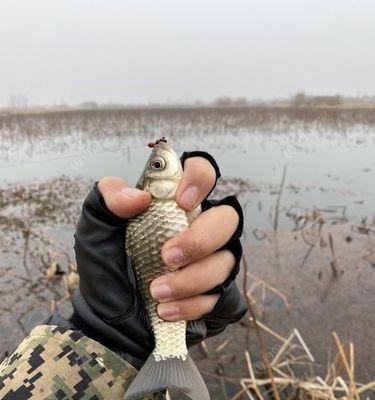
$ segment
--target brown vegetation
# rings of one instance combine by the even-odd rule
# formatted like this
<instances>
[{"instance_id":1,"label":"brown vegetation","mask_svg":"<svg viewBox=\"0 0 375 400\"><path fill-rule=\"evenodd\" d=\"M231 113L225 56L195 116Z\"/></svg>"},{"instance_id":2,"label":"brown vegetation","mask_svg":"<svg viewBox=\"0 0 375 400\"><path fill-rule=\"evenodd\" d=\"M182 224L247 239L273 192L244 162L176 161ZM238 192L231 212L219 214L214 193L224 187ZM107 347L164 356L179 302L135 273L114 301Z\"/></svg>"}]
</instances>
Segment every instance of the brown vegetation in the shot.
<instances>
[{"instance_id":1,"label":"brown vegetation","mask_svg":"<svg viewBox=\"0 0 375 400\"><path fill-rule=\"evenodd\" d=\"M200 133L206 135L239 134L245 129L249 133L279 134L283 132L293 132L297 129L303 134L320 133L332 129L336 132L344 134L359 124L363 129L373 129L375 125L375 108L338 108L316 107L312 108L304 107L270 107L259 106L253 107L221 108L223 107L192 108L102 109L87 109L57 110L49 111L45 110L0 114L0 136L14 141L35 136L40 139L48 139L71 134L78 131L91 139L135 135L150 138L150 132L161 132L165 135L188 135Z\"/></svg>"}]
</instances>

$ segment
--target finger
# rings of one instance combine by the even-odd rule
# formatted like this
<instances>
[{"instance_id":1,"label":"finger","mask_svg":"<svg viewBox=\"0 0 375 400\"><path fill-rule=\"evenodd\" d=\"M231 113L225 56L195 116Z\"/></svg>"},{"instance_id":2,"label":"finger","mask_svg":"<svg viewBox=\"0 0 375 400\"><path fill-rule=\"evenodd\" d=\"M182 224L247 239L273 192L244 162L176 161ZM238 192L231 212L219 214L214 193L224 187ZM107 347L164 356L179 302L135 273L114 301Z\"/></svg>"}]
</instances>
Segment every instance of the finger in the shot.
<instances>
[{"instance_id":1,"label":"finger","mask_svg":"<svg viewBox=\"0 0 375 400\"><path fill-rule=\"evenodd\" d=\"M172 302L168 303L159 303L157 309L159 316L165 320L170 321L175 321L184 320L186 321L198 319L212 311L220 296L214 293L213 295L200 295L196 296L186 299Z\"/></svg>"},{"instance_id":2,"label":"finger","mask_svg":"<svg viewBox=\"0 0 375 400\"><path fill-rule=\"evenodd\" d=\"M130 218L144 211L148 206L151 200L150 193L129 186L122 179L114 177L105 177L100 180L97 187L103 196L107 208L115 215L122 218Z\"/></svg>"},{"instance_id":3,"label":"finger","mask_svg":"<svg viewBox=\"0 0 375 400\"><path fill-rule=\"evenodd\" d=\"M151 294L156 301L163 302L168 302L176 300L188 298L196 295L204 293L214 288L226 280L230 274L235 264L235 259L231 251L226 250L222 250L212 254L181 269L175 272L160 276L152 281L150 288Z\"/></svg>"},{"instance_id":4,"label":"finger","mask_svg":"<svg viewBox=\"0 0 375 400\"><path fill-rule=\"evenodd\" d=\"M181 180L177 189L175 198L179 206L185 210L190 211L199 205L202 201L211 192L216 180L216 173L213 167L209 161L202 157L193 157L187 159L184 164L184 171Z\"/></svg>"},{"instance_id":5,"label":"finger","mask_svg":"<svg viewBox=\"0 0 375 400\"><path fill-rule=\"evenodd\" d=\"M162 248L161 253L164 262L172 269L176 269L208 255L219 249L231 238L237 227L239 220L238 214L233 207L226 205L213 207L201 214L197 218L187 230L178 234L166 242Z\"/></svg>"}]
</instances>

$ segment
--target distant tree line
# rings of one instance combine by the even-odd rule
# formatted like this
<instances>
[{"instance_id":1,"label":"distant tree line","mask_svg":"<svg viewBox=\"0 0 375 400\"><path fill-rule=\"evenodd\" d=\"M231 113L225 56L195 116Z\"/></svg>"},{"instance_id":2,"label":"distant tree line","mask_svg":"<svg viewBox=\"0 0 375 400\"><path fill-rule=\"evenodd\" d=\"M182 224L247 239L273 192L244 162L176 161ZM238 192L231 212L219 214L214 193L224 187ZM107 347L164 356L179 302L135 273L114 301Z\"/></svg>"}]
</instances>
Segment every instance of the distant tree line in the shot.
<instances>
[{"instance_id":1,"label":"distant tree line","mask_svg":"<svg viewBox=\"0 0 375 400\"><path fill-rule=\"evenodd\" d=\"M211 101L204 101L198 100L190 102L157 102L145 104L140 103L128 104L112 102L107 102L103 103L90 100L82 102L78 104L72 105L62 103L48 106L39 106L30 103L29 99L24 94L12 94L8 97L7 106L10 109L15 109L19 110L26 109L34 110L53 109L118 109L127 108L131 109L136 108L157 108L202 107L221 107L225 108L246 107L256 106L267 107L330 107L375 107L375 96L356 96L324 95L308 95L301 91L288 98L283 97L265 100L263 99L249 99L245 96L233 97L225 95L218 97Z\"/></svg>"},{"instance_id":2,"label":"distant tree line","mask_svg":"<svg viewBox=\"0 0 375 400\"><path fill-rule=\"evenodd\" d=\"M214 100L213 104L214 106L223 107L240 107L249 105L249 100L245 97L233 97L235 98L228 96L221 96Z\"/></svg>"},{"instance_id":3,"label":"distant tree line","mask_svg":"<svg viewBox=\"0 0 375 400\"><path fill-rule=\"evenodd\" d=\"M98 103L94 101L88 101L80 103L79 107L86 108L112 108L135 107L139 106L150 107L178 107L183 106L187 107L191 106L202 107L206 106L223 107L242 107L250 105L252 103L245 97L238 97L222 96L217 98L211 102L206 102L198 100L194 102L190 103L159 103L155 102L147 104L133 105L126 105L119 103Z\"/></svg>"},{"instance_id":4,"label":"distant tree line","mask_svg":"<svg viewBox=\"0 0 375 400\"><path fill-rule=\"evenodd\" d=\"M339 95L320 95L316 96L312 95L307 95L302 92L298 92L294 97L292 102L294 106L298 107L331 106L339 106L343 104L343 98Z\"/></svg>"}]
</instances>

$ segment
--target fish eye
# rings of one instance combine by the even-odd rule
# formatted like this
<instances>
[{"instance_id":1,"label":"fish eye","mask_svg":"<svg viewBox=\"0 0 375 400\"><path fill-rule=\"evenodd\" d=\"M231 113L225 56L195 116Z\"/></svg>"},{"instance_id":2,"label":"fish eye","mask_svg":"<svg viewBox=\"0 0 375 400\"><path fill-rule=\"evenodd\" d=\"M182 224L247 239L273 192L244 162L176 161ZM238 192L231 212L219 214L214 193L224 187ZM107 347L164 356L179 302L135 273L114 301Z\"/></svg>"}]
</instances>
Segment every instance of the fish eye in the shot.
<instances>
[{"instance_id":1,"label":"fish eye","mask_svg":"<svg viewBox=\"0 0 375 400\"><path fill-rule=\"evenodd\" d=\"M164 159L160 157L155 157L151 162L151 168L155 170L160 170L164 169L166 164Z\"/></svg>"}]
</instances>

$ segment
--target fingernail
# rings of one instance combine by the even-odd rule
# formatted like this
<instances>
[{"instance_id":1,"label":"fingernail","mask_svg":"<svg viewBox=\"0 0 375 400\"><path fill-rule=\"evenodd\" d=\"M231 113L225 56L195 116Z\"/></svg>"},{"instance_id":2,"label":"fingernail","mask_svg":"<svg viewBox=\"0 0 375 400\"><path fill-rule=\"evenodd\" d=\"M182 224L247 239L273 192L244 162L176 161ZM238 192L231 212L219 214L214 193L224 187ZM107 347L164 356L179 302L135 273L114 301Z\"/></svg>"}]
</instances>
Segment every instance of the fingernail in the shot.
<instances>
[{"instance_id":1,"label":"fingernail","mask_svg":"<svg viewBox=\"0 0 375 400\"><path fill-rule=\"evenodd\" d=\"M129 197L137 197L145 191L140 190L136 188L130 187L125 187L121 189L121 192L124 196Z\"/></svg>"},{"instance_id":2,"label":"fingernail","mask_svg":"<svg viewBox=\"0 0 375 400\"><path fill-rule=\"evenodd\" d=\"M166 251L163 258L166 264L171 266L175 265L176 266L184 262L184 256L182 250L176 247L172 247L172 248Z\"/></svg>"},{"instance_id":3,"label":"fingernail","mask_svg":"<svg viewBox=\"0 0 375 400\"><path fill-rule=\"evenodd\" d=\"M179 200L180 200L180 204L184 207L188 209L192 209L196 204L198 199L199 191L198 193L198 188L195 186L190 186L182 193Z\"/></svg>"},{"instance_id":4,"label":"fingernail","mask_svg":"<svg viewBox=\"0 0 375 400\"><path fill-rule=\"evenodd\" d=\"M161 318L169 317L173 317L178 315L179 314L179 310L176 306L164 304L159 304L158 309L158 313Z\"/></svg>"},{"instance_id":5,"label":"fingernail","mask_svg":"<svg viewBox=\"0 0 375 400\"><path fill-rule=\"evenodd\" d=\"M165 299L171 296L172 292L171 288L166 284L160 284L156 286L151 288L151 294L154 299L159 300Z\"/></svg>"}]
</instances>

